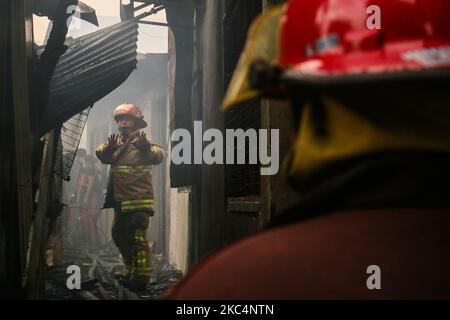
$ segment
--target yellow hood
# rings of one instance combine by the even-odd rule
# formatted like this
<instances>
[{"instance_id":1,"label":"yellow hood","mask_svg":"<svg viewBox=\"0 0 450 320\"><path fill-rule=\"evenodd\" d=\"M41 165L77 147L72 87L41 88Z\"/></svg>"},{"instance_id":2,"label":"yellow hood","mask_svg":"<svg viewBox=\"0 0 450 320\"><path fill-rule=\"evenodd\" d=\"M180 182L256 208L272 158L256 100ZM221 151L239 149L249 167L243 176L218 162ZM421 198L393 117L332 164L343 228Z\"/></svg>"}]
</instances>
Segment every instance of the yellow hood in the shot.
<instances>
[{"instance_id":1,"label":"yellow hood","mask_svg":"<svg viewBox=\"0 0 450 320\"><path fill-rule=\"evenodd\" d=\"M335 100L330 98L323 98L324 126L326 134L319 136L315 130L311 103L307 103L304 107L297 134L283 168L286 175L290 178L296 180L307 180L314 174L330 165L345 159L381 152L398 151L437 151L450 152L450 126L440 125L439 117L436 113L434 123L425 117L420 119L420 109L417 115L400 123L385 125L368 118ZM389 121L390 114L381 114L387 110L380 107L380 115ZM426 105L422 111L426 114ZM419 121L426 121L420 125ZM446 107L443 103L441 107Z\"/></svg>"},{"instance_id":2,"label":"yellow hood","mask_svg":"<svg viewBox=\"0 0 450 320\"><path fill-rule=\"evenodd\" d=\"M222 111L225 111L238 104L244 101L258 97L260 92L251 88L249 80L249 72L251 64L256 60L261 59L270 62L275 62L278 57L278 52L279 26L282 15L284 11L284 5L279 5L268 9L257 18L255 20L250 28L247 39L246 45L235 70L229 86L222 104Z\"/></svg>"}]
</instances>

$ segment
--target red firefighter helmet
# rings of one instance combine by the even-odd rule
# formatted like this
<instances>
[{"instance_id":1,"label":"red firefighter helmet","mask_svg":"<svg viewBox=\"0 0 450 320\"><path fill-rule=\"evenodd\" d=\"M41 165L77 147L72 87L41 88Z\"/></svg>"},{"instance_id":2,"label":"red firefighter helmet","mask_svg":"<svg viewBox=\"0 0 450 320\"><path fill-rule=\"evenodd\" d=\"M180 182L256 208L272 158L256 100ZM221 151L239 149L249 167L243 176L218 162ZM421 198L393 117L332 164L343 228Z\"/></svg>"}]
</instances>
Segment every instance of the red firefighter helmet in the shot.
<instances>
[{"instance_id":1,"label":"red firefighter helmet","mask_svg":"<svg viewBox=\"0 0 450 320\"><path fill-rule=\"evenodd\" d=\"M132 104L126 104L128 103L120 105L115 109L115 110L113 114L114 119L117 121L117 117L122 115L126 115L134 117L136 120L136 129L141 129L147 127L147 123L142 119L144 118L140 109L136 105Z\"/></svg>"},{"instance_id":2,"label":"red firefighter helmet","mask_svg":"<svg viewBox=\"0 0 450 320\"><path fill-rule=\"evenodd\" d=\"M284 67L290 67L300 74L313 75L377 74L389 72L450 68L450 1L445 0L318 0L290 0L281 22L279 64Z\"/></svg>"}]
</instances>

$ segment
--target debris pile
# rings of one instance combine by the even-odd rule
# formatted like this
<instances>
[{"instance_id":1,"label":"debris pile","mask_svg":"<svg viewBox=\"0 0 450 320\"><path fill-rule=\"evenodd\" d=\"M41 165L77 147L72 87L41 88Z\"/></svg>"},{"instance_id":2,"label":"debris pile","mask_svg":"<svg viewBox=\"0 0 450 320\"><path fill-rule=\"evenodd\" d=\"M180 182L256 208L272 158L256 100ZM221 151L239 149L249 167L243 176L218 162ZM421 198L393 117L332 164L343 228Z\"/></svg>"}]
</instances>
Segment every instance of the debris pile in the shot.
<instances>
[{"instance_id":1,"label":"debris pile","mask_svg":"<svg viewBox=\"0 0 450 320\"><path fill-rule=\"evenodd\" d=\"M144 292L135 293L120 285L116 276L124 271L124 265L119 252L111 242L96 252L88 252L84 247L68 247L64 248L61 256L54 266L49 267L47 272L46 293L47 299L56 300L154 300L159 298L171 285L180 280L183 275L181 271L171 266L161 254L155 253L152 254L152 262L153 276ZM67 268L72 265L79 266L81 273L81 289L76 289L70 290L67 285L67 279L72 275L67 273Z\"/></svg>"}]
</instances>

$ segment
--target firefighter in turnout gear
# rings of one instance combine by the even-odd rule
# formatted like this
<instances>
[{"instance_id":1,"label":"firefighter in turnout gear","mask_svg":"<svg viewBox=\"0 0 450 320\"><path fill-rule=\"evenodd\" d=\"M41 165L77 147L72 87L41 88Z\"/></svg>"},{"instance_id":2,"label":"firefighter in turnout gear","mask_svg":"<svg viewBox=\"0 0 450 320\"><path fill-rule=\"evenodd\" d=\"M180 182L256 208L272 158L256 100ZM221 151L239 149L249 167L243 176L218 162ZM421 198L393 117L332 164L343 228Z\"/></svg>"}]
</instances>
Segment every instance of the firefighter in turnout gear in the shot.
<instances>
[{"instance_id":1,"label":"firefighter in turnout gear","mask_svg":"<svg viewBox=\"0 0 450 320\"><path fill-rule=\"evenodd\" d=\"M115 217L112 229L112 237L115 244L119 249L123 258L126 268L122 278L122 283L130 288L138 290L145 288L151 274L150 253L149 245L146 239L146 233L149 223L149 217L154 215L154 200L151 170L151 165L156 165L162 163L164 152L162 148L152 143L146 138L146 134L138 130L147 127L140 110L135 104L124 104L117 107L113 115L121 135L112 134L108 139L108 143L100 145L96 151L97 156L103 164L111 165L104 208L115 208Z\"/></svg>"}]
</instances>

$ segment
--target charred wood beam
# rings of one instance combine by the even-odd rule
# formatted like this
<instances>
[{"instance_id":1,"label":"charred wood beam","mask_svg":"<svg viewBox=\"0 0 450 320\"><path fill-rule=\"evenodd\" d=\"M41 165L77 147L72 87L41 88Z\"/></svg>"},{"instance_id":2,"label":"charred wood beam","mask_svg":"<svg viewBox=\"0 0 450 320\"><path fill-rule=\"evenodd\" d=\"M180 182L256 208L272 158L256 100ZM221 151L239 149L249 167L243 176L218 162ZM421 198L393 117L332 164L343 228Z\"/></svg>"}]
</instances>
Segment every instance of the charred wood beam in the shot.
<instances>
[{"instance_id":1,"label":"charred wood beam","mask_svg":"<svg viewBox=\"0 0 450 320\"><path fill-rule=\"evenodd\" d=\"M136 20L139 20L151 15L156 14L160 11L166 8L164 6L160 6L156 7L156 6L149 11L143 13L135 17Z\"/></svg>"},{"instance_id":2,"label":"charred wood beam","mask_svg":"<svg viewBox=\"0 0 450 320\"><path fill-rule=\"evenodd\" d=\"M38 0L36 1L32 1L33 9L33 13L39 16L47 16L50 20L54 20L56 15L58 4L60 4L60 0ZM91 7L80 1L78 1L76 9L77 15L80 19L84 20L98 26L98 21L95 10Z\"/></svg>"},{"instance_id":3,"label":"charred wood beam","mask_svg":"<svg viewBox=\"0 0 450 320\"><path fill-rule=\"evenodd\" d=\"M27 6L26 1L14 1L12 5L12 20L11 39L13 39L11 49L12 92L14 121L14 140L15 158L14 156L16 182L18 211L19 216L18 221L18 242L20 246L21 268L21 273L24 277L26 273L26 254L27 250L29 226L33 207L31 162L31 139L30 141L31 132L29 86L29 81L28 66L31 56L31 43L26 43L30 37L31 29L28 29L24 21L31 18L31 12Z\"/></svg>"},{"instance_id":4,"label":"charred wood beam","mask_svg":"<svg viewBox=\"0 0 450 320\"><path fill-rule=\"evenodd\" d=\"M39 93L40 93L39 100L39 108L42 112L47 105L49 100L50 83L60 57L67 49L65 42L66 36L68 31L67 20L71 15L66 12L69 6L77 4L78 0L61 0L56 9L55 13L55 17L50 35L45 48L39 59L37 69L40 88Z\"/></svg>"},{"instance_id":5,"label":"charred wood beam","mask_svg":"<svg viewBox=\"0 0 450 320\"><path fill-rule=\"evenodd\" d=\"M40 79L45 81L48 85L51 79L59 58L68 48L64 45L66 36L68 31L67 20L72 14L67 14L67 9L69 6L77 4L77 0L62 0L57 7L52 29L44 51L41 55L39 61L39 67Z\"/></svg>"},{"instance_id":6,"label":"charred wood beam","mask_svg":"<svg viewBox=\"0 0 450 320\"><path fill-rule=\"evenodd\" d=\"M144 24L153 25L160 26L164 26L168 27L169 25L166 23L155 22L151 21L139 20L139 23ZM173 27L172 25L171 27Z\"/></svg>"},{"instance_id":7,"label":"charred wood beam","mask_svg":"<svg viewBox=\"0 0 450 320\"><path fill-rule=\"evenodd\" d=\"M33 299L41 299L44 294L45 260L47 236L46 219L50 198L53 179L53 172L57 143L57 134L54 130L45 136L44 155L43 153L41 172L39 187L39 193L38 206L34 221L28 273L27 290L28 288L28 298Z\"/></svg>"},{"instance_id":8,"label":"charred wood beam","mask_svg":"<svg viewBox=\"0 0 450 320\"><path fill-rule=\"evenodd\" d=\"M155 0L135 0L134 2L144 3L149 4L153 4L156 6L160 5L169 6L176 9L194 9L199 10L199 9L203 10L205 8L204 4L198 4L193 2L195 1L187 1Z\"/></svg>"},{"instance_id":9,"label":"charred wood beam","mask_svg":"<svg viewBox=\"0 0 450 320\"><path fill-rule=\"evenodd\" d=\"M172 59L173 67L176 73L172 74L173 98L174 118L172 122L175 126L170 129L185 128L192 132L193 114L191 103L192 93L192 79L194 64L194 36L195 28L176 28L171 26L181 25L188 26L186 25L194 26L194 19L195 13L193 9L187 10L178 10L178 8L169 5L166 9L167 21L171 30L169 37L174 40L175 45L174 56ZM195 175L192 166L178 165L171 164L170 170L171 180L171 187L179 187L196 184L193 181Z\"/></svg>"}]
</instances>

